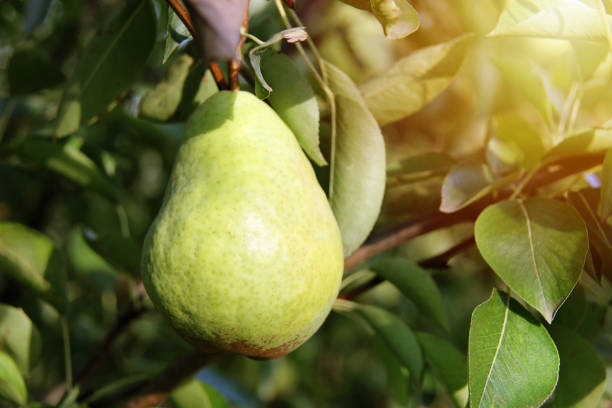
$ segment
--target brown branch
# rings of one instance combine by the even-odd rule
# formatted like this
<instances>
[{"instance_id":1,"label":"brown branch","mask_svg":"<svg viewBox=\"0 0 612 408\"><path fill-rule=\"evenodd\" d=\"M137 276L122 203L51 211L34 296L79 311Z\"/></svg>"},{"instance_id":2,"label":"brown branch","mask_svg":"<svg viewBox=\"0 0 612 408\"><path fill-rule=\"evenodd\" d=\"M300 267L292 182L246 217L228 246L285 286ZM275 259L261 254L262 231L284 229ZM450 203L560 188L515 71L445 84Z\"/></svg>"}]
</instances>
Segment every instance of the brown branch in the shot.
<instances>
[{"instance_id":1,"label":"brown branch","mask_svg":"<svg viewBox=\"0 0 612 408\"><path fill-rule=\"evenodd\" d=\"M240 90L239 79L239 74L241 66L241 51L244 44L246 40L246 37L242 36L237 49L236 54L236 58L230 61L229 71L229 75L230 89L236 91ZM249 11L248 12L250 2L247 0L246 3L246 8L244 18L242 24L242 29L246 32L248 31Z\"/></svg>"},{"instance_id":2,"label":"brown branch","mask_svg":"<svg viewBox=\"0 0 612 408\"><path fill-rule=\"evenodd\" d=\"M144 408L156 405L163 401L170 393L173 389L196 374L202 368L213 360L218 355L194 351L171 364L161 373L144 386L141 392L130 399L124 406L126 408Z\"/></svg>"},{"instance_id":3,"label":"brown branch","mask_svg":"<svg viewBox=\"0 0 612 408\"><path fill-rule=\"evenodd\" d=\"M180 19L188 30L194 39L196 37L195 32L195 28L193 22L189 13L185 7L181 4L180 0L166 0L170 6ZM228 89L228 87L221 70L217 62L213 61L209 64L210 70L217 85L220 90Z\"/></svg>"}]
</instances>

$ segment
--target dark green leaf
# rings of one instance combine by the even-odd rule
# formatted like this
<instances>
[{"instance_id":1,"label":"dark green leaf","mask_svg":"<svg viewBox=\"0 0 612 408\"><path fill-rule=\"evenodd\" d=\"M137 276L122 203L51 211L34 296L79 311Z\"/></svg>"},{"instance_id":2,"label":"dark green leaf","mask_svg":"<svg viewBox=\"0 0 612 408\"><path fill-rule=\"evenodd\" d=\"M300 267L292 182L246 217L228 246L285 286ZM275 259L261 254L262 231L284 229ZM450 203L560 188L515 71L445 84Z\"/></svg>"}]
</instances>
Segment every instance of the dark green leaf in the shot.
<instances>
[{"instance_id":1,"label":"dark green leaf","mask_svg":"<svg viewBox=\"0 0 612 408\"><path fill-rule=\"evenodd\" d=\"M156 32L155 15L151 0L140 0L130 3L111 22L109 26L91 40L79 61L65 92L60 108L56 132L57 136L62 137L74 132L96 115L100 113L118 96L129 88L142 69L154 45Z\"/></svg>"},{"instance_id":2,"label":"dark green leaf","mask_svg":"<svg viewBox=\"0 0 612 408\"><path fill-rule=\"evenodd\" d=\"M97 167L95 163L74 145L69 143L57 143L41 139L27 139L14 150L21 158L29 160L39 165L47 168L65 177L82 186L100 193L112 200L118 200L119 194L117 189L102 173Z\"/></svg>"},{"instance_id":3,"label":"dark green leaf","mask_svg":"<svg viewBox=\"0 0 612 408\"><path fill-rule=\"evenodd\" d=\"M23 375L27 376L30 371L39 360L41 351L41 339L38 330L32 323L28 316L20 309L4 304L0 304L0 349L10 355Z\"/></svg>"},{"instance_id":4,"label":"dark green leaf","mask_svg":"<svg viewBox=\"0 0 612 408\"><path fill-rule=\"evenodd\" d=\"M207 384L195 379L192 379L174 390L170 396L170 400L175 407L176 408L225 408L229 407L228 403L225 400L216 390Z\"/></svg>"},{"instance_id":5,"label":"dark green leaf","mask_svg":"<svg viewBox=\"0 0 612 408\"><path fill-rule=\"evenodd\" d=\"M97 406L104 406L105 400L107 399L111 399L119 394L124 393L135 392L147 382L150 378L150 376L144 375L133 375L116 380L109 384L104 385L92 393L85 401L88 404L95 402Z\"/></svg>"},{"instance_id":6,"label":"dark green leaf","mask_svg":"<svg viewBox=\"0 0 612 408\"><path fill-rule=\"evenodd\" d=\"M576 329L582 322L586 313L587 305L584 288L580 285L577 285L559 310L555 318L555 325L562 325L571 329Z\"/></svg>"},{"instance_id":7,"label":"dark green leaf","mask_svg":"<svg viewBox=\"0 0 612 408\"><path fill-rule=\"evenodd\" d=\"M165 64L172 54L176 51L178 47L185 43L189 40L191 35L188 30L170 6L168 8L168 20L166 26L166 34L164 52L163 63Z\"/></svg>"},{"instance_id":8,"label":"dark green leaf","mask_svg":"<svg viewBox=\"0 0 612 408\"><path fill-rule=\"evenodd\" d=\"M606 31L602 22L602 18L598 10L580 1L554 0L512 0L506 6L500 17L496 27L489 35L494 36L523 36L553 38L594 40L607 41ZM612 26L612 16L607 15L608 25Z\"/></svg>"},{"instance_id":9,"label":"dark green leaf","mask_svg":"<svg viewBox=\"0 0 612 408\"><path fill-rule=\"evenodd\" d=\"M603 166L601 172L601 195L598 210L599 216L603 219L607 219L612 213L612 148L606 154L603 162Z\"/></svg>"},{"instance_id":10,"label":"dark green leaf","mask_svg":"<svg viewBox=\"0 0 612 408\"><path fill-rule=\"evenodd\" d=\"M606 383L606 370L599 358L597 352L589 342L574 332L562 326L553 325L550 330L559 352L561 364L558 384L554 396L552 406L556 408L589 408L597 406L605 389Z\"/></svg>"},{"instance_id":11,"label":"dark green leaf","mask_svg":"<svg viewBox=\"0 0 612 408\"><path fill-rule=\"evenodd\" d=\"M94 250L108 262L118 269L133 275L138 275L140 268L140 254L141 248L139 244L130 239L125 237L118 233L106 233L99 235L92 231L86 229L83 234L85 239Z\"/></svg>"},{"instance_id":12,"label":"dark green leaf","mask_svg":"<svg viewBox=\"0 0 612 408\"><path fill-rule=\"evenodd\" d=\"M385 150L383 137L378 125L367 108L354 83L339 69L328 63L327 68L330 89L334 92L337 109L335 155L331 163L333 175L330 188L330 196L331 206L341 231L345 256L351 253L363 243L372 229L380 211L385 185Z\"/></svg>"},{"instance_id":13,"label":"dark green leaf","mask_svg":"<svg viewBox=\"0 0 612 408\"><path fill-rule=\"evenodd\" d=\"M24 34L27 35L31 34L44 20L48 14L50 6L52 2L51 0L27 0L26 6Z\"/></svg>"},{"instance_id":14,"label":"dark green leaf","mask_svg":"<svg viewBox=\"0 0 612 408\"><path fill-rule=\"evenodd\" d=\"M406 406L408 402L408 394L409 374L407 369L401 365L396 356L383 341L380 337L375 337L374 346L383 363L384 364L387 376L387 385L390 393L397 402L403 406Z\"/></svg>"},{"instance_id":15,"label":"dark green leaf","mask_svg":"<svg viewBox=\"0 0 612 408\"><path fill-rule=\"evenodd\" d=\"M27 391L25 383L16 364L7 353L0 351L0 405L5 406L23 406L27 400Z\"/></svg>"},{"instance_id":16,"label":"dark green leaf","mask_svg":"<svg viewBox=\"0 0 612 408\"><path fill-rule=\"evenodd\" d=\"M273 90L268 99L269 103L292 131L308 156L319 166L323 166L327 163L319 148L319 110L315 96L309 83L290 58L282 53L263 57L261 65L262 74Z\"/></svg>"},{"instance_id":17,"label":"dark green leaf","mask_svg":"<svg viewBox=\"0 0 612 408\"><path fill-rule=\"evenodd\" d=\"M492 295L488 300L476 307L472 315L469 337L469 387L471 407L499 407L504 406L516 408L538 407L553 393L559 374L559 356L554 343L545 328L515 301L507 295L494 289Z\"/></svg>"},{"instance_id":18,"label":"dark green leaf","mask_svg":"<svg viewBox=\"0 0 612 408\"><path fill-rule=\"evenodd\" d=\"M65 302L65 283L66 277L63 263L58 252L54 248L50 239L37 231L28 228L20 224L9 222L0 222L0 272L5 273L26 285L44 299L51 303L60 311L64 310Z\"/></svg>"},{"instance_id":19,"label":"dark green leaf","mask_svg":"<svg viewBox=\"0 0 612 408\"><path fill-rule=\"evenodd\" d=\"M366 104L381 126L401 119L419 110L427 103L437 96L449 85L462 63L472 36L465 35L450 41L419 50L406 57L399 60L385 73L366 82L360 88Z\"/></svg>"},{"instance_id":20,"label":"dark green leaf","mask_svg":"<svg viewBox=\"0 0 612 408\"><path fill-rule=\"evenodd\" d=\"M417 336L424 354L426 362L431 368L434 374L444 385L450 394L453 400L458 407L466 407L468 400L468 373L466 356L450 343L436 336L422 332L418 332Z\"/></svg>"},{"instance_id":21,"label":"dark green leaf","mask_svg":"<svg viewBox=\"0 0 612 408\"><path fill-rule=\"evenodd\" d=\"M584 265L588 246L587 230L579 214L569 205L552 199L534 198L526 201L509 200L500 202L490 206L481 213L475 224L475 237L478 248L484 259L507 285L529 304L541 313L548 322L552 321L557 310L569 295L576 284Z\"/></svg>"},{"instance_id":22,"label":"dark green leaf","mask_svg":"<svg viewBox=\"0 0 612 408\"><path fill-rule=\"evenodd\" d=\"M184 84L190 70L190 67L193 63L193 58L187 54L183 54L176 59L169 68L166 79L159 83L142 98L141 103L141 112L143 116L154 120L165 121L169 119L174 113L178 107L182 97Z\"/></svg>"},{"instance_id":23,"label":"dark green leaf","mask_svg":"<svg viewBox=\"0 0 612 408\"><path fill-rule=\"evenodd\" d=\"M423 359L421 350L414 333L404 322L395 315L384 309L375 306L360 304L355 304L354 311L362 317L372 327L385 343L395 354L401 363L409 370L411 378L416 381L420 379L423 368Z\"/></svg>"},{"instance_id":24,"label":"dark green leaf","mask_svg":"<svg viewBox=\"0 0 612 408\"><path fill-rule=\"evenodd\" d=\"M449 330L449 321L443 304L441 295L436 284L429 273L414 263L407 259L398 257L384 257L374 261L369 267L380 276L394 284L405 296L412 300L422 313L431 318L444 328Z\"/></svg>"},{"instance_id":25,"label":"dark green leaf","mask_svg":"<svg viewBox=\"0 0 612 408\"><path fill-rule=\"evenodd\" d=\"M38 48L32 48L27 50L16 52L10 59L7 69L8 82L11 95L22 95L36 92L43 89L55 86L63 82L65 78L58 65L51 60L46 52Z\"/></svg>"}]
</instances>

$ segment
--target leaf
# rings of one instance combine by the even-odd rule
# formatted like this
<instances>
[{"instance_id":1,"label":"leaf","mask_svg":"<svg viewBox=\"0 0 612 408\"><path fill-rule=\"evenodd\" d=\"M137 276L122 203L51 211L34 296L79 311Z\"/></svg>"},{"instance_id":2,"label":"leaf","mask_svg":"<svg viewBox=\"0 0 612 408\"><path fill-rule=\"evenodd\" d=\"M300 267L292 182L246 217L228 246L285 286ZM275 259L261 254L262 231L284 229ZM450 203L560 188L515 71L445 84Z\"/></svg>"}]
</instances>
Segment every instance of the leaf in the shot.
<instances>
[{"instance_id":1,"label":"leaf","mask_svg":"<svg viewBox=\"0 0 612 408\"><path fill-rule=\"evenodd\" d=\"M23 375L26 376L39 360L41 353L41 340L39 332L22 309L0 303L0 349L7 353L14 361Z\"/></svg>"},{"instance_id":2,"label":"leaf","mask_svg":"<svg viewBox=\"0 0 612 408\"><path fill-rule=\"evenodd\" d=\"M583 320L586 312L587 305L585 291L581 285L577 285L568 298L559 310L555 318L555 325L562 325L572 330L577 328Z\"/></svg>"},{"instance_id":3,"label":"leaf","mask_svg":"<svg viewBox=\"0 0 612 408\"><path fill-rule=\"evenodd\" d=\"M39 232L28 228L18 223L6 222L0 222L0 271L19 281L27 286L44 299L52 304L60 311L64 310L66 298L65 291L65 285L66 277L63 263L58 252L54 248L51 240Z\"/></svg>"},{"instance_id":4,"label":"leaf","mask_svg":"<svg viewBox=\"0 0 612 408\"><path fill-rule=\"evenodd\" d=\"M316 99L310 84L289 57L281 53L263 57L261 68L264 77L273 90L268 98L269 103L294 134L307 155L319 166L325 166L327 162L319 149L319 111Z\"/></svg>"},{"instance_id":5,"label":"leaf","mask_svg":"<svg viewBox=\"0 0 612 408\"><path fill-rule=\"evenodd\" d=\"M226 0L222 2L215 0L186 0L185 4L192 18L195 31L195 41L207 62L213 60L227 60L236 59L239 55L238 47L241 40L240 30L248 8L248 0Z\"/></svg>"},{"instance_id":6,"label":"leaf","mask_svg":"<svg viewBox=\"0 0 612 408\"><path fill-rule=\"evenodd\" d=\"M387 176L388 182L392 183L409 182L422 180L448 172L451 167L455 163L452 157L445 153L437 152L428 152L409 157L401 161L395 168L387 171Z\"/></svg>"},{"instance_id":7,"label":"leaf","mask_svg":"<svg viewBox=\"0 0 612 408\"><path fill-rule=\"evenodd\" d=\"M530 170L538 166L542 157L545 153L545 147L541 137L537 130L532 127L528 122L523 119L516 113L497 114L493 119L495 130L495 136L490 140L498 140L502 142L510 143L520 150L521 154L518 161L523 168Z\"/></svg>"},{"instance_id":8,"label":"leaf","mask_svg":"<svg viewBox=\"0 0 612 408\"><path fill-rule=\"evenodd\" d=\"M574 39L607 41L606 30L599 11L578 0L514 0L509 2L500 17L496 26L488 36L518 36L539 37L559 39ZM612 16L606 15L608 25L612 25Z\"/></svg>"},{"instance_id":9,"label":"leaf","mask_svg":"<svg viewBox=\"0 0 612 408\"><path fill-rule=\"evenodd\" d=\"M52 61L46 52L38 48L32 48L27 50L15 52L9 61L7 69L7 78L11 95L23 95L36 92L46 88L53 87L63 82L65 78L57 64Z\"/></svg>"},{"instance_id":10,"label":"leaf","mask_svg":"<svg viewBox=\"0 0 612 408\"><path fill-rule=\"evenodd\" d=\"M166 26L166 36L165 41L164 54L162 63L165 64L172 54L180 47L184 46L191 39L191 35L188 30L170 6L168 6L168 20Z\"/></svg>"},{"instance_id":11,"label":"leaf","mask_svg":"<svg viewBox=\"0 0 612 408\"><path fill-rule=\"evenodd\" d=\"M440 292L436 284L430 274L416 264L405 258L387 256L376 260L369 266L376 274L392 283L408 298L413 301L419 310L447 330L449 329L449 323Z\"/></svg>"},{"instance_id":12,"label":"leaf","mask_svg":"<svg viewBox=\"0 0 612 408\"><path fill-rule=\"evenodd\" d=\"M538 72L534 64L525 58L517 57L507 57L497 56L491 59L495 65L499 70L508 87L518 92L535 107L548 124L552 124L553 109L554 109L546 89L543 78Z\"/></svg>"},{"instance_id":13,"label":"leaf","mask_svg":"<svg viewBox=\"0 0 612 408\"><path fill-rule=\"evenodd\" d=\"M468 369L465 355L450 343L436 336L422 332L418 332L417 337L422 348L426 362L431 368L434 374L443 384L450 394L453 400L458 407L465 407L468 402Z\"/></svg>"},{"instance_id":14,"label":"leaf","mask_svg":"<svg viewBox=\"0 0 612 408\"><path fill-rule=\"evenodd\" d=\"M593 128L576 131L568 135L558 144L548 151L544 158L544 162L551 162L565 157L578 155L595 154L605 152L612 147L612 128Z\"/></svg>"},{"instance_id":15,"label":"leaf","mask_svg":"<svg viewBox=\"0 0 612 408\"><path fill-rule=\"evenodd\" d=\"M476 244L482 256L500 278L514 291L530 305L540 312L549 323L553 320L556 311L570 294L577 282L585 262L588 246L587 229L579 214L569 205L552 199L534 198L525 201L509 200L499 202L486 208L476 220L475 229Z\"/></svg>"},{"instance_id":16,"label":"leaf","mask_svg":"<svg viewBox=\"0 0 612 408\"><path fill-rule=\"evenodd\" d=\"M221 395L213 388L207 384L195 379L193 379L176 388L170 395L170 399L173 405L177 408L225 408L230 406Z\"/></svg>"},{"instance_id":17,"label":"leaf","mask_svg":"<svg viewBox=\"0 0 612 408\"><path fill-rule=\"evenodd\" d=\"M559 356L554 343L545 328L516 302L506 294L494 289L490 298L475 308L472 315L469 333L468 361L469 371L469 393L470 407L492 407L505 406L515 408L539 407L553 392L559 375Z\"/></svg>"},{"instance_id":18,"label":"leaf","mask_svg":"<svg viewBox=\"0 0 612 408\"><path fill-rule=\"evenodd\" d=\"M118 233L106 233L99 235L93 231L88 229L84 229L83 235L87 243L101 256L108 262L118 269L123 271L132 275L138 275L140 270L141 248L139 244L130 239L125 237Z\"/></svg>"},{"instance_id":19,"label":"leaf","mask_svg":"<svg viewBox=\"0 0 612 408\"><path fill-rule=\"evenodd\" d=\"M388 347L392 350L399 360L409 371L411 376L415 381L419 381L423 368L423 359L420 347L416 337L412 330L401 320L398 317L384 309L375 306L360 304L355 304L355 312L363 318L377 333Z\"/></svg>"},{"instance_id":20,"label":"leaf","mask_svg":"<svg viewBox=\"0 0 612 408\"><path fill-rule=\"evenodd\" d=\"M401 365L396 356L383 341L380 337L374 337L374 347L385 368L387 380L387 388L393 399L403 406L406 406L408 402L408 394L409 374L407 369Z\"/></svg>"},{"instance_id":21,"label":"leaf","mask_svg":"<svg viewBox=\"0 0 612 408\"><path fill-rule=\"evenodd\" d=\"M102 173L97 167L95 163L74 145L69 143L56 143L41 139L28 139L15 148L15 153L24 159L26 159L55 172L86 188L96 191L114 201L119 200L119 193L117 189Z\"/></svg>"},{"instance_id":22,"label":"leaf","mask_svg":"<svg viewBox=\"0 0 612 408\"><path fill-rule=\"evenodd\" d=\"M445 177L442 185L440 211L447 213L454 212L468 205L489 193L492 189L493 185L493 177L489 169L485 164L475 161L467 161L453 166Z\"/></svg>"},{"instance_id":23,"label":"leaf","mask_svg":"<svg viewBox=\"0 0 612 408\"><path fill-rule=\"evenodd\" d=\"M606 154L603 162L603 166L601 172L601 195L598 207L598 215L604 220L610 217L612 213L612 149L609 149Z\"/></svg>"},{"instance_id":24,"label":"leaf","mask_svg":"<svg viewBox=\"0 0 612 408\"><path fill-rule=\"evenodd\" d=\"M136 374L115 380L109 384L104 385L99 387L84 400L84 403L88 404L92 404L95 402L97 406L106 406L105 403L110 405L112 398L122 394L125 395L135 391L142 387L150 380L150 375Z\"/></svg>"},{"instance_id":25,"label":"leaf","mask_svg":"<svg viewBox=\"0 0 612 408\"><path fill-rule=\"evenodd\" d=\"M398 39L403 38L413 33L418 29L420 24L419 19L419 15L412 5L405 0L371 0L371 10L382 26L385 34L388 39Z\"/></svg>"},{"instance_id":26,"label":"leaf","mask_svg":"<svg viewBox=\"0 0 612 408\"><path fill-rule=\"evenodd\" d=\"M378 125L366 106L354 83L340 70L327 62L327 69L329 85L334 94L337 109L336 126L337 131L335 147L335 157L331 164L333 174L330 196L331 206L339 226L341 233L345 256L351 253L363 243L374 226L381 208L385 185L385 150L383 137Z\"/></svg>"},{"instance_id":27,"label":"leaf","mask_svg":"<svg viewBox=\"0 0 612 408\"><path fill-rule=\"evenodd\" d=\"M27 0L26 6L25 17L25 22L24 33L26 36L31 34L44 20L48 14L51 3L51 0Z\"/></svg>"},{"instance_id":28,"label":"leaf","mask_svg":"<svg viewBox=\"0 0 612 408\"><path fill-rule=\"evenodd\" d=\"M153 48L156 35L156 19L151 0L139 0L134 3L130 3L110 22L109 26L91 40L80 60L65 91L59 112L56 133L59 138L74 132L96 115L102 112L115 98L128 89L138 76Z\"/></svg>"},{"instance_id":29,"label":"leaf","mask_svg":"<svg viewBox=\"0 0 612 408\"><path fill-rule=\"evenodd\" d=\"M361 85L360 89L367 106L381 126L394 122L416 112L437 96L448 86L459 69L473 37L472 35L463 35L450 41L421 49L399 60L385 73L368 81Z\"/></svg>"},{"instance_id":30,"label":"leaf","mask_svg":"<svg viewBox=\"0 0 612 408\"><path fill-rule=\"evenodd\" d=\"M27 390L23 379L16 364L7 353L0 351L0 405L5 406L7 404L10 406L23 406L27 400Z\"/></svg>"},{"instance_id":31,"label":"leaf","mask_svg":"<svg viewBox=\"0 0 612 408\"><path fill-rule=\"evenodd\" d=\"M562 326L553 325L550 330L559 352L561 364L558 384L554 396L552 406L556 408L586 408L595 407L602 397L606 384L606 369L600 360L594 347L582 337L574 332Z\"/></svg>"},{"instance_id":32,"label":"leaf","mask_svg":"<svg viewBox=\"0 0 612 408\"><path fill-rule=\"evenodd\" d=\"M193 58L187 54L183 54L178 57L169 68L167 75L167 79L159 83L145 95L141 101L141 112L144 117L160 121L166 121L172 116L180 104L183 92L183 88L191 66L193 63Z\"/></svg>"}]
</instances>

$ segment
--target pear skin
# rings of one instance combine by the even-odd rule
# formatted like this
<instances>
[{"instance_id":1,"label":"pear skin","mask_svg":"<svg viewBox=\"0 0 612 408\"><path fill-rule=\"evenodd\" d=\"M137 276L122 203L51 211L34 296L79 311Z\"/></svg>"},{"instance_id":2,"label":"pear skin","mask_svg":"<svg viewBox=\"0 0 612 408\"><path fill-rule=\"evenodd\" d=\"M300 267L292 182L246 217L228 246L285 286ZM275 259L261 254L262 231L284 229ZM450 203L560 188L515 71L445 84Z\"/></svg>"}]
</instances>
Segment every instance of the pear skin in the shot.
<instances>
[{"instance_id":1,"label":"pear skin","mask_svg":"<svg viewBox=\"0 0 612 408\"><path fill-rule=\"evenodd\" d=\"M211 97L195 111L187 123L185 140L179 151L159 213L148 231L143 250L142 275L145 287L153 302L182 336L200 349L224 351L260 358L276 358L291 352L314 334L326 318L337 295L343 271L342 243L338 227L325 195L318 183L312 168L291 131L268 105L248 92L222 91Z\"/></svg>"}]
</instances>

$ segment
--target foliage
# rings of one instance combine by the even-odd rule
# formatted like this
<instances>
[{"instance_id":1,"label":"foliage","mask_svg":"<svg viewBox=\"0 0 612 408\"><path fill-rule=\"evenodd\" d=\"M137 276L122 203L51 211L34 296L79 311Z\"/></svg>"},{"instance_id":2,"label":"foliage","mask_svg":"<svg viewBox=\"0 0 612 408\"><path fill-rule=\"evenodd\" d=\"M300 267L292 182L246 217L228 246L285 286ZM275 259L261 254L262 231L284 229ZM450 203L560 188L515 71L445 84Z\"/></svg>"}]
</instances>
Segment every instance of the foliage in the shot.
<instances>
[{"instance_id":1,"label":"foliage","mask_svg":"<svg viewBox=\"0 0 612 408\"><path fill-rule=\"evenodd\" d=\"M213 37L192 39L188 29L164 0L84 2L77 0L31 0L0 2L0 406L113 407L163 389L168 407L285 406L299 407L420 406L600 407L612 403L606 372L612 367L609 307L612 295L612 2L608 0L481 0L475 12L472 2L444 0L298 0L295 13L279 1L251 1L248 37L242 47L240 86L267 101L296 136L326 193L343 236L346 275L334 311L319 333L292 354L277 360L257 361L238 356L218 356L202 371L209 358L190 358L192 350L153 309L139 279L140 249L148 227L157 211L190 113L220 87L208 62L216 56L234 55L242 1L223 11L232 16ZM206 1L188 1L198 31L208 31L215 18ZM218 69L227 79L233 71L227 60L218 60ZM218 48L203 57L208 46Z\"/></svg>"}]
</instances>

